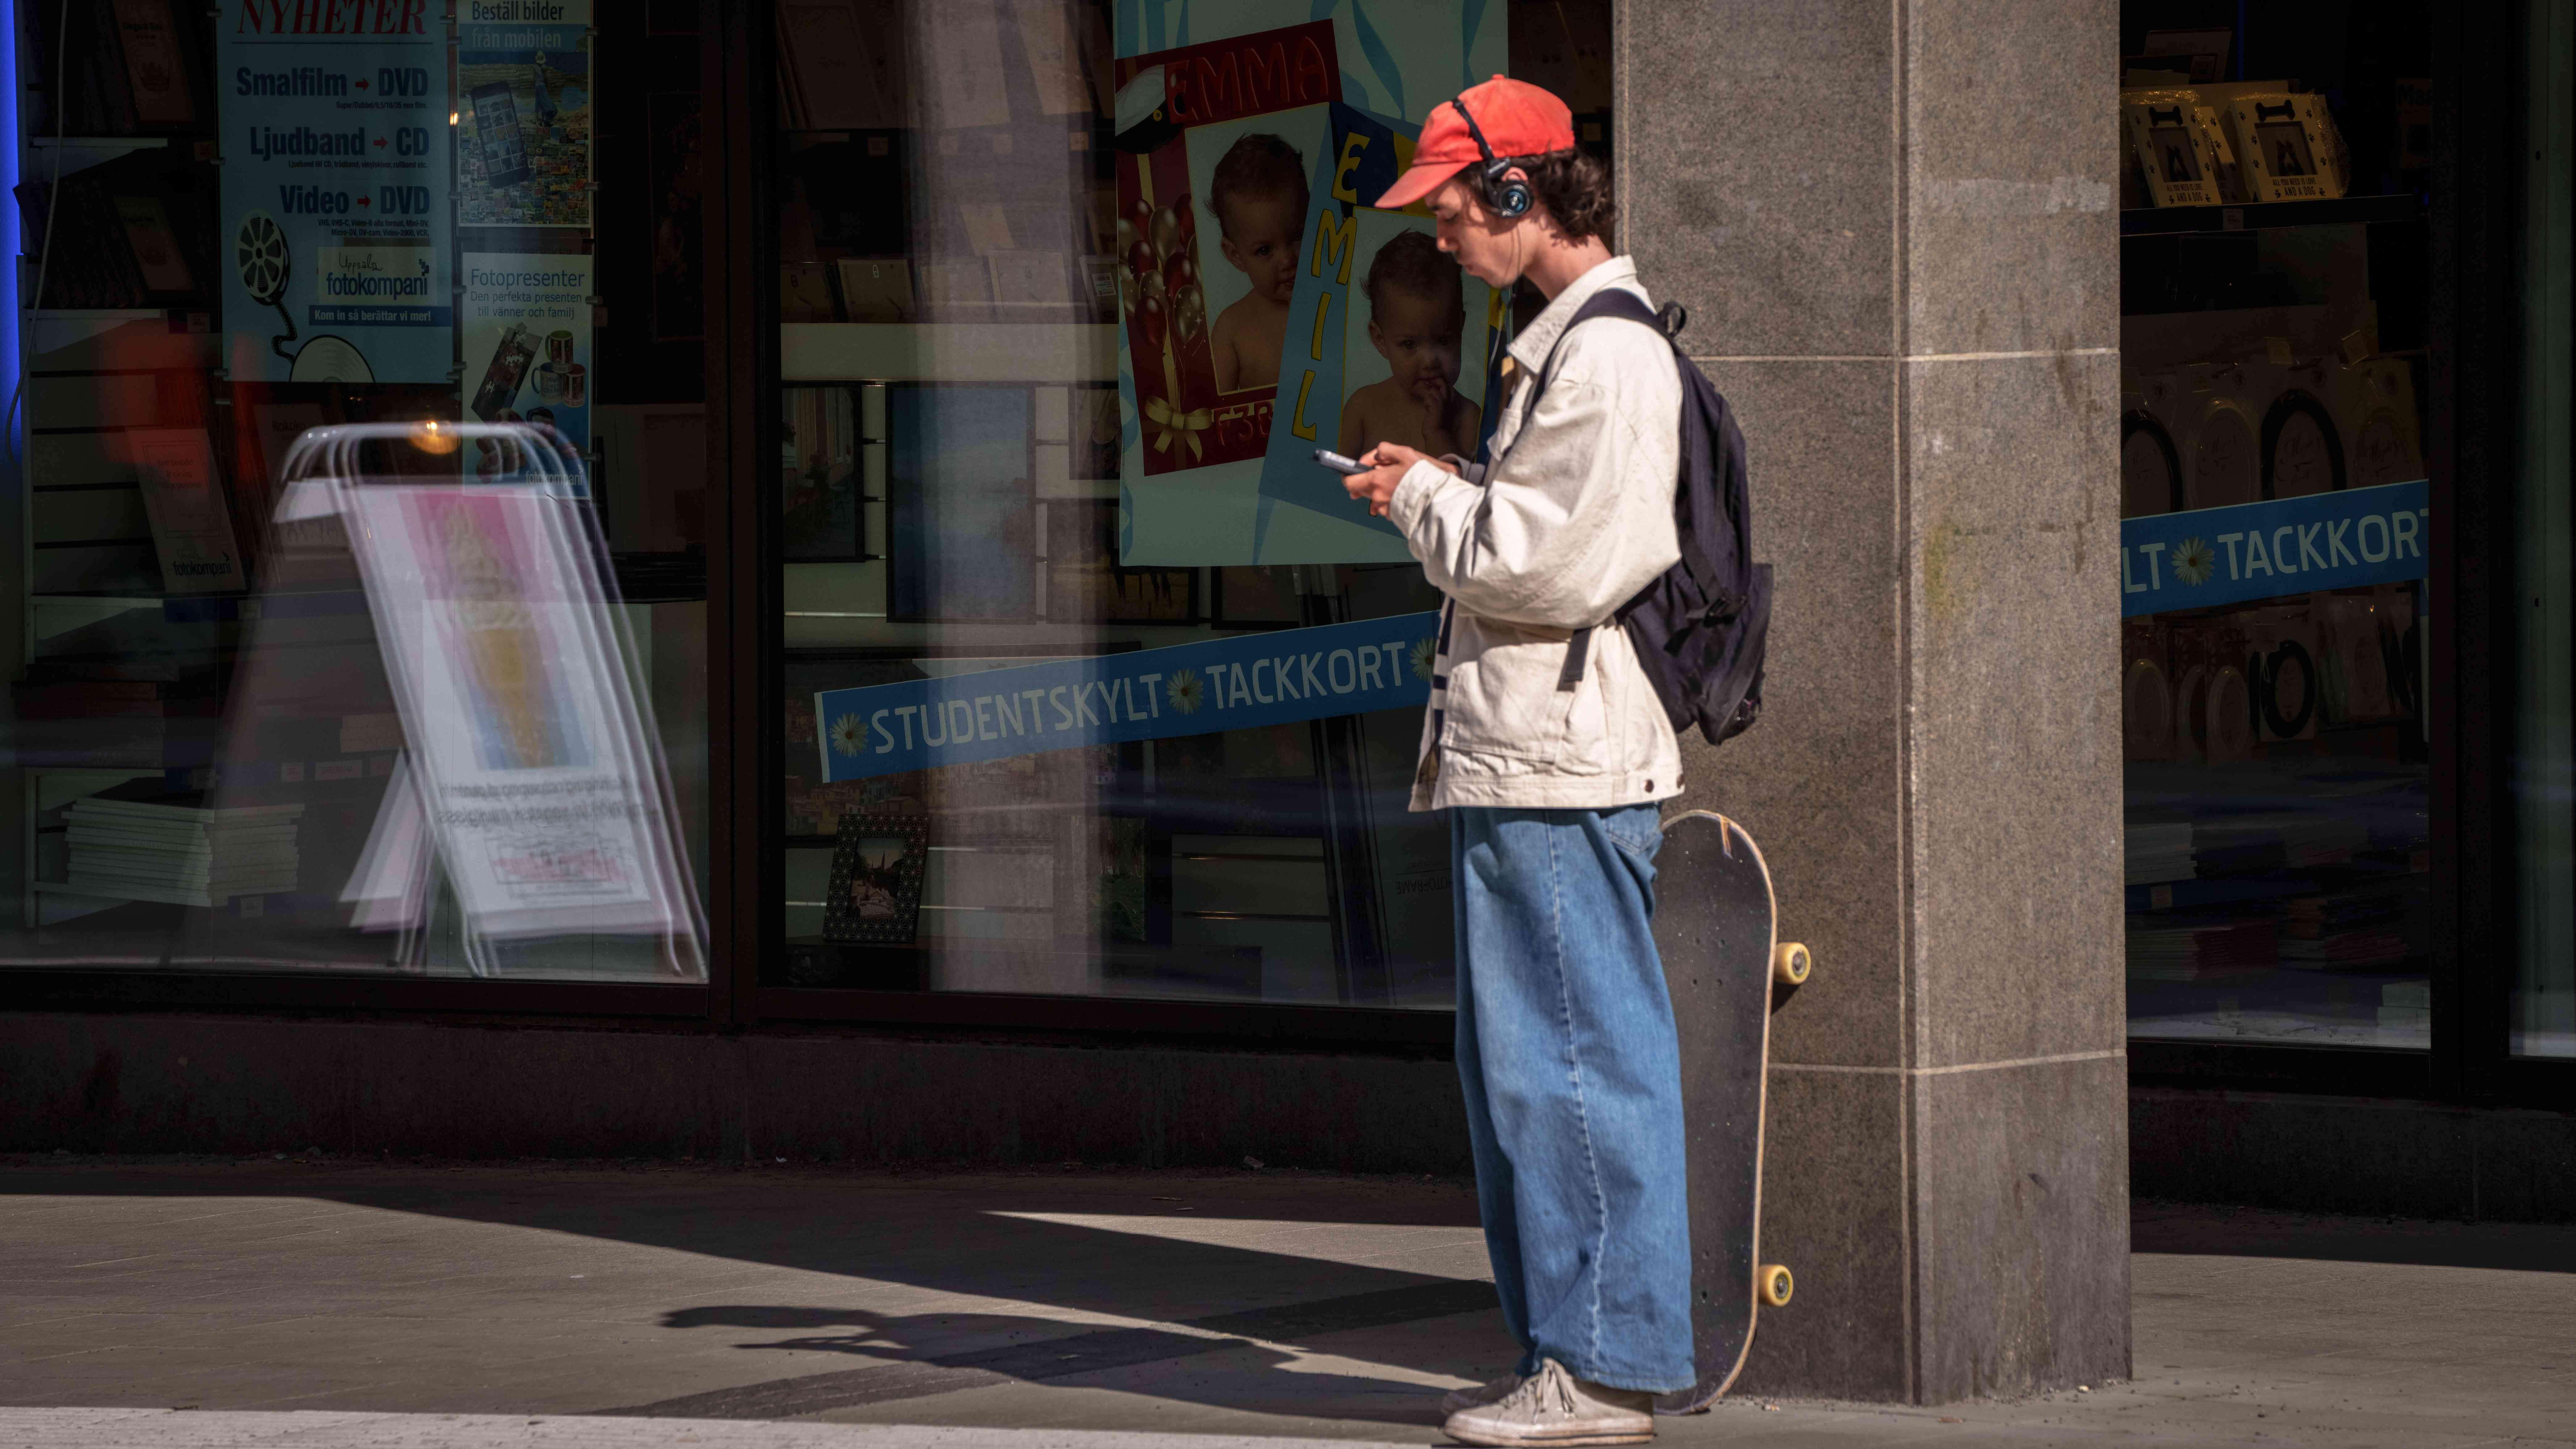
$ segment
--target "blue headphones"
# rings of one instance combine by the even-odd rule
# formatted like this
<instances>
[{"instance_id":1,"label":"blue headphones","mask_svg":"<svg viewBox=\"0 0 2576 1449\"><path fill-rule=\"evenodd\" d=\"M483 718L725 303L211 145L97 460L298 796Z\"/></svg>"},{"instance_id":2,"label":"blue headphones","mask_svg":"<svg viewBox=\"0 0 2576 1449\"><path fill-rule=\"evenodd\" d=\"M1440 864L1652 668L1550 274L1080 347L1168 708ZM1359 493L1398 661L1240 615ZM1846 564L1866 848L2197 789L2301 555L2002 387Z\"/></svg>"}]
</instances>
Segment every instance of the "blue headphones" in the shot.
<instances>
[{"instance_id":1,"label":"blue headphones","mask_svg":"<svg viewBox=\"0 0 2576 1449\"><path fill-rule=\"evenodd\" d=\"M1475 172L1480 197L1489 209L1504 218L1517 218L1527 214L1534 204L1534 195L1526 179L1512 179L1507 176L1515 163L1510 159L1496 156L1473 116L1459 98L1449 102L1463 118L1483 158Z\"/></svg>"}]
</instances>

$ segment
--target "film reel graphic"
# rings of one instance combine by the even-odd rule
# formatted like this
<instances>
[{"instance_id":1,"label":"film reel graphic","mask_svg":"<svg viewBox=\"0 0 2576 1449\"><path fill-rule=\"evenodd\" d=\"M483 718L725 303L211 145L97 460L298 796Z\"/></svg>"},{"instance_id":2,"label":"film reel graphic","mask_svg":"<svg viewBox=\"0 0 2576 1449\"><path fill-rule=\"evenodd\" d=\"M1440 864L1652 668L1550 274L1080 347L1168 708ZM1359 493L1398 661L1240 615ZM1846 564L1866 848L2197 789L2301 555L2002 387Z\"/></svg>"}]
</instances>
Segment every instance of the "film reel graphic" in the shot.
<instances>
[{"instance_id":1,"label":"film reel graphic","mask_svg":"<svg viewBox=\"0 0 2576 1449\"><path fill-rule=\"evenodd\" d=\"M373 383L372 369L358 348L340 336L320 333L292 352L287 345L296 341L299 334L284 300L292 274L292 246L282 226L267 212L256 210L245 213L234 238L236 267L243 285L255 304L275 308L286 331L272 338L271 351L290 363L289 382Z\"/></svg>"}]
</instances>

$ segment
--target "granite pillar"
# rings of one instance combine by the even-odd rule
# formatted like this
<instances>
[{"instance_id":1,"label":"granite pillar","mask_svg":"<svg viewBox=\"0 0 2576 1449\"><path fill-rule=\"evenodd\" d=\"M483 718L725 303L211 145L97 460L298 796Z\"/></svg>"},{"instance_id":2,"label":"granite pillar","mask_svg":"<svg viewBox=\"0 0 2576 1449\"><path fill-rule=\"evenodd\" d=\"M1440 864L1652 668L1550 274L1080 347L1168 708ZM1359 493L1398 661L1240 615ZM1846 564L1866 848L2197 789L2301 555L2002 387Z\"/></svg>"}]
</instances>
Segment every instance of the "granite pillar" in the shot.
<instances>
[{"instance_id":1,"label":"granite pillar","mask_svg":"<svg viewBox=\"0 0 2576 1449\"><path fill-rule=\"evenodd\" d=\"M2129 1372L2129 1319L2117 645L2117 9L2107 0L1624 1L1616 18L1621 238L1653 292L1690 308L1689 349L1735 406L1748 440L1758 551L1778 568L1765 716L1749 736L1686 756L1690 804L1734 815L1762 842L1778 883L1783 934L1814 946L1817 974L1775 1021L1762 1256L1797 1273L1796 1301L1764 1315L1740 1389L1926 1403L2100 1382Z\"/></svg>"}]
</instances>

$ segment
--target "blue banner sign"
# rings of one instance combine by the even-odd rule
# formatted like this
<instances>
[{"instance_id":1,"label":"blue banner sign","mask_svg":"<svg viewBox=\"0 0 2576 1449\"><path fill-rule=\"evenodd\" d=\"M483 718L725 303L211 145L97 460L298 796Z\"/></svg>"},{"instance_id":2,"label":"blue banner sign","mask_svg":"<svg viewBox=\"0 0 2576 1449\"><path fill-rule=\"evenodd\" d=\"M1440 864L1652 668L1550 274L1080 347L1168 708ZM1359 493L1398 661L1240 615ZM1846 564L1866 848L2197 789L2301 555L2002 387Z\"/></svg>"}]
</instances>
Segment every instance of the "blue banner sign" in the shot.
<instances>
[{"instance_id":1,"label":"blue banner sign","mask_svg":"<svg viewBox=\"0 0 2576 1449\"><path fill-rule=\"evenodd\" d=\"M2428 574L2429 482L2416 481L2130 519L2121 522L2122 615L2131 616L2228 604L2292 594L2420 579Z\"/></svg>"},{"instance_id":2,"label":"blue banner sign","mask_svg":"<svg viewBox=\"0 0 2576 1449\"><path fill-rule=\"evenodd\" d=\"M832 782L1095 744L1192 735L1425 704L1437 613L1429 613L1215 639L1180 646L816 693L816 719L824 780Z\"/></svg>"}]
</instances>

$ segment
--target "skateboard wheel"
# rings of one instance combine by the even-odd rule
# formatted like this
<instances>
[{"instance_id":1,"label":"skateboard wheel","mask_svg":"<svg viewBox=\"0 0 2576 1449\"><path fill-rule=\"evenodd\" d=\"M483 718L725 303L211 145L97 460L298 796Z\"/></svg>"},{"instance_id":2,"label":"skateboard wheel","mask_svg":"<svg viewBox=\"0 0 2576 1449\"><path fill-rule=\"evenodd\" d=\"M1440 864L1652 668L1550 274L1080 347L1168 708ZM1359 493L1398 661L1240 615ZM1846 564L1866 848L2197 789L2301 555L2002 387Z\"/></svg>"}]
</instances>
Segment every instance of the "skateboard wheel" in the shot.
<instances>
[{"instance_id":1,"label":"skateboard wheel","mask_svg":"<svg viewBox=\"0 0 2576 1449\"><path fill-rule=\"evenodd\" d=\"M1782 942L1775 947L1772 964L1775 983L1794 987L1803 983L1810 973L1812 963L1809 949L1801 942Z\"/></svg>"},{"instance_id":2,"label":"skateboard wheel","mask_svg":"<svg viewBox=\"0 0 2576 1449\"><path fill-rule=\"evenodd\" d=\"M1793 1276L1786 1266L1773 1264L1761 1266L1758 1276L1758 1290L1762 1303L1773 1308L1786 1306L1790 1301L1793 1290Z\"/></svg>"}]
</instances>

